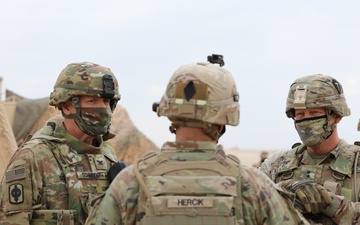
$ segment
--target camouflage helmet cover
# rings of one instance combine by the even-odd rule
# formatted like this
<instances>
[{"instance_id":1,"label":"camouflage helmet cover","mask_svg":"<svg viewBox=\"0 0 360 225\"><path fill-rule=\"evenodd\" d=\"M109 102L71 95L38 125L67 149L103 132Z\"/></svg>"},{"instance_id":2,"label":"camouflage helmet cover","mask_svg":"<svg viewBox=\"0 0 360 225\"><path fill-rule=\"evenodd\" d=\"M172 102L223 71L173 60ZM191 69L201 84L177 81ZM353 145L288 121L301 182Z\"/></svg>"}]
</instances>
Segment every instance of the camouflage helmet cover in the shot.
<instances>
[{"instance_id":1,"label":"camouflage helmet cover","mask_svg":"<svg viewBox=\"0 0 360 225\"><path fill-rule=\"evenodd\" d=\"M334 112L338 115L343 117L351 115L350 109L347 104L341 84L337 80L330 76L319 74L315 74L313 75L305 76L297 79L290 87L287 100L286 107L286 113L288 118L294 118L294 109L320 108L324 108L330 110Z\"/></svg>"},{"instance_id":2,"label":"camouflage helmet cover","mask_svg":"<svg viewBox=\"0 0 360 225\"><path fill-rule=\"evenodd\" d=\"M230 72L223 68L210 63L196 63L182 66L176 70L170 79L165 92L156 111L159 116L166 116L171 121L193 122L200 121L211 124L228 125L237 126L239 123L240 112L239 107L239 95L233 78Z\"/></svg>"},{"instance_id":3,"label":"camouflage helmet cover","mask_svg":"<svg viewBox=\"0 0 360 225\"><path fill-rule=\"evenodd\" d=\"M80 63L73 63L66 66L59 75L55 84L53 92L50 95L50 100L49 104L53 106L59 107L73 97L82 95L95 96L111 99L115 108L117 102L121 97L119 93L118 83L116 78L110 69L91 62L82 62Z\"/></svg>"}]
</instances>

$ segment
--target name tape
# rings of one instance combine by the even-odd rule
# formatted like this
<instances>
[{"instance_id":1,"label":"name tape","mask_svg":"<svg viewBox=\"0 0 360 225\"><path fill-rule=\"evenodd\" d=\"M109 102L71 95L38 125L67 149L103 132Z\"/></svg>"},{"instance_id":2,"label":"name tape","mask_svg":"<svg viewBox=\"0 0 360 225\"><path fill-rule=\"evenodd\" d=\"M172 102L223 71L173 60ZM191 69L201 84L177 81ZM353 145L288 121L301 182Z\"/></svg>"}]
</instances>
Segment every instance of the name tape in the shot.
<instances>
[{"instance_id":1,"label":"name tape","mask_svg":"<svg viewBox=\"0 0 360 225\"><path fill-rule=\"evenodd\" d=\"M212 199L196 198L170 198L172 199L168 199L168 207L171 208L178 208L195 207L213 207L214 204Z\"/></svg>"}]
</instances>

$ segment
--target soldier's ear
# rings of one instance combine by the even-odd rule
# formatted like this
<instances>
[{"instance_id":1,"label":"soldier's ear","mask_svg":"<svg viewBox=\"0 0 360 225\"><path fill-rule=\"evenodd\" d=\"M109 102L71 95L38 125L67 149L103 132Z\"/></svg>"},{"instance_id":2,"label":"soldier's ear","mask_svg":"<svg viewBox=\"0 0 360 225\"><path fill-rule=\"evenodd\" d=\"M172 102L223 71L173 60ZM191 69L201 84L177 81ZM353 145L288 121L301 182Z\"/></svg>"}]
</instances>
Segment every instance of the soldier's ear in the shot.
<instances>
[{"instance_id":1,"label":"soldier's ear","mask_svg":"<svg viewBox=\"0 0 360 225\"><path fill-rule=\"evenodd\" d=\"M341 120L343 118L335 113L333 113L334 119L335 119L335 123L339 123Z\"/></svg>"},{"instance_id":2,"label":"soldier's ear","mask_svg":"<svg viewBox=\"0 0 360 225\"><path fill-rule=\"evenodd\" d=\"M64 113L62 114L68 115L72 114L72 110L71 109L73 106L73 104L69 101L67 102L60 107L62 112Z\"/></svg>"},{"instance_id":3,"label":"soldier's ear","mask_svg":"<svg viewBox=\"0 0 360 225\"><path fill-rule=\"evenodd\" d=\"M217 125L216 128L219 133L222 133L223 129L224 131L225 125Z\"/></svg>"}]
</instances>

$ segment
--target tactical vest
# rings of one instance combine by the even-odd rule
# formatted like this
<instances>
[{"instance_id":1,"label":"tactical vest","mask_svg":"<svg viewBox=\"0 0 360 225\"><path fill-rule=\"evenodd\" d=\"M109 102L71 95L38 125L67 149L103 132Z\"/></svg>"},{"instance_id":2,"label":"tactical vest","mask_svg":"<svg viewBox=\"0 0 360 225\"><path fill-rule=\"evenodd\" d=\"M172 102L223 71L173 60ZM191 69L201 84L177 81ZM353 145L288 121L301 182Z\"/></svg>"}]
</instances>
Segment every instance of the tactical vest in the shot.
<instances>
[{"instance_id":1,"label":"tactical vest","mask_svg":"<svg viewBox=\"0 0 360 225\"><path fill-rule=\"evenodd\" d=\"M323 186L334 194L343 196L350 201L357 202L359 201L360 176L359 153L360 149L359 146L349 145L349 149L343 149L336 159L327 165L300 165L304 154L305 145L300 145L298 147L284 153L281 158L287 160L282 160L281 163L274 163L271 170L272 178L276 183L289 179L302 180L313 180ZM321 221L325 224L331 224L334 222L330 221Z\"/></svg>"},{"instance_id":2,"label":"tactical vest","mask_svg":"<svg viewBox=\"0 0 360 225\"><path fill-rule=\"evenodd\" d=\"M56 145L58 149L52 149L54 155L64 173L66 180L66 187L68 191L69 205L68 209L74 210L76 221L85 221L91 209L91 201L106 191L110 184L108 177L107 172L111 165L110 162L114 163L113 159L109 158L102 154L84 154L81 156L78 155L74 157L76 160L69 161L62 155L63 151L67 152L66 148L69 148L65 145Z\"/></svg>"},{"instance_id":3,"label":"tactical vest","mask_svg":"<svg viewBox=\"0 0 360 225\"><path fill-rule=\"evenodd\" d=\"M169 156L158 155L155 153L149 153L134 164L134 172L140 186L139 196L138 211L145 211L145 214L137 224L142 225L157 225L161 224L176 225L198 225L202 224L213 225L233 225L237 224L237 219L241 225L242 210L234 209L233 205L234 197L241 196L240 183L240 161L235 157L230 156L226 157L220 156L211 161L173 161L169 160ZM144 170L139 171L139 164L146 165ZM229 186L230 183L235 185Z\"/></svg>"},{"instance_id":4,"label":"tactical vest","mask_svg":"<svg viewBox=\"0 0 360 225\"><path fill-rule=\"evenodd\" d=\"M110 167L116 160L112 154L106 151L98 154L78 154L65 143L60 142L58 138L45 135L37 134L22 147L31 149L40 143L46 144L51 152L46 154L53 154L53 158L47 157L52 161L48 163L42 162L44 166L48 165L59 169L61 173L53 174L47 174L47 176L41 178L44 182L41 195L41 203L32 207L32 212L30 224L34 225L51 224L65 225L80 224L84 224L87 216L91 208L91 201L106 191L110 184L108 177L107 172ZM24 186L24 188L29 196L24 197L30 200L30 205L32 198L32 186L28 179L21 180L17 179L15 182ZM109 147L107 143L103 143L105 149ZM10 189L12 184L8 183ZM15 172L20 169L16 169Z\"/></svg>"}]
</instances>

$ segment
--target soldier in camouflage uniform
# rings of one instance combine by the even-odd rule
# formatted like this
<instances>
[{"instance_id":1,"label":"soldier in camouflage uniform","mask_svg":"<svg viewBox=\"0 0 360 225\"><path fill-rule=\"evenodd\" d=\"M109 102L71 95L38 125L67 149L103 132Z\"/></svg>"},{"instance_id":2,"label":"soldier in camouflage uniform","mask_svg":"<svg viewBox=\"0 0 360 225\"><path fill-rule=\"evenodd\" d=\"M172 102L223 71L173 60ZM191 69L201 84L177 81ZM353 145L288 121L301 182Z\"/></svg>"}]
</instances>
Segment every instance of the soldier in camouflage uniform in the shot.
<instances>
[{"instance_id":1,"label":"soldier in camouflage uniform","mask_svg":"<svg viewBox=\"0 0 360 225\"><path fill-rule=\"evenodd\" d=\"M340 83L332 77L319 74L300 77L290 86L286 106L286 115L294 120L295 127L302 141L301 145L295 147L291 150L272 154L261 166L260 170L267 174L275 183L279 183L287 181L292 182L298 180L310 180L322 185L332 193L334 201L332 207L319 207L320 214L314 215L311 213L318 213L318 210L313 211L309 210L304 211L304 216L315 223L330 224L339 223L344 224L359 223L359 215L358 210L354 204L350 204L349 201L358 202L359 198L360 179L358 171L360 170L359 150L359 146L347 144L338 134L337 125L344 116L349 116L350 112ZM343 196L343 197L334 197L334 195ZM342 209L337 211L333 208ZM352 209L343 210L348 207Z\"/></svg>"},{"instance_id":2,"label":"soldier in camouflage uniform","mask_svg":"<svg viewBox=\"0 0 360 225\"><path fill-rule=\"evenodd\" d=\"M292 204L288 205L279 193L274 183L265 175L255 168L240 165L239 159L231 155L226 155L221 145L217 145L218 140L225 131L225 125L237 126L239 122L239 95L231 73L222 67L209 63L196 63L183 66L176 70L169 82L165 93L160 102L153 105L153 110L157 112L158 116L166 116L171 122L170 131L176 135L176 141L164 143L160 151L147 153L135 163L122 171L111 184L97 212L97 220L95 224L109 225L118 224L132 225L137 224L167 224L171 225L184 224L206 224L210 225L221 224L305 224L295 210ZM213 55L210 59L219 58L219 64L223 65L222 56Z\"/></svg>"},{"instance_id":3,"label":"soldier in camouflage uniform","mask_svg":"<svg viewBox=\"0 0 360 225\"><path fill-rule=\"evenodd\" d=\"M2 181L1 200L1 212L0 224L17 224L21 225L30 224L84 224L88 213L91 207L91 201L106 190L110 184L107 173L110 167L118 161L111 146L103 140L112 136L109 132L112 113L115 108L120 97L118 89L118 83L113 73L107 68L93 63L86 62L70 64L60 73L50 97L50 105L54 106L61 110L62 114L50 119L45 126L33 135L14 155L8 165Z\"/></svg>"},{"instance_id":4,"label":"soldier in camouflage uniform","mask_svg":"<svg viewBox=\"0 0 360 225\"><path fill-rule=\"evenodd\" d=\"M267 151L261 151L260 156L260 160L252 165L252 166L257 168L260 167L263 162L267 159L268 155L269 155Z\"/></svg>"}]
</instances>

